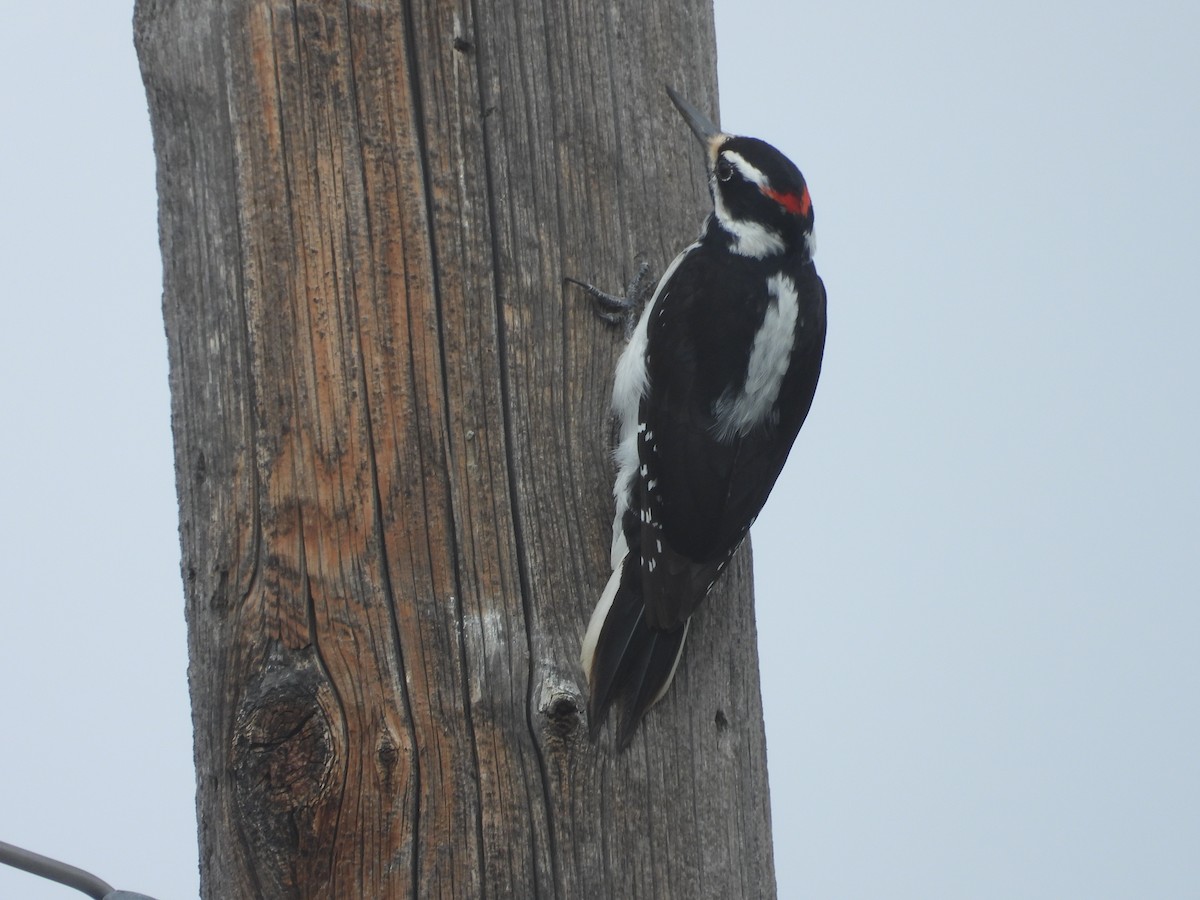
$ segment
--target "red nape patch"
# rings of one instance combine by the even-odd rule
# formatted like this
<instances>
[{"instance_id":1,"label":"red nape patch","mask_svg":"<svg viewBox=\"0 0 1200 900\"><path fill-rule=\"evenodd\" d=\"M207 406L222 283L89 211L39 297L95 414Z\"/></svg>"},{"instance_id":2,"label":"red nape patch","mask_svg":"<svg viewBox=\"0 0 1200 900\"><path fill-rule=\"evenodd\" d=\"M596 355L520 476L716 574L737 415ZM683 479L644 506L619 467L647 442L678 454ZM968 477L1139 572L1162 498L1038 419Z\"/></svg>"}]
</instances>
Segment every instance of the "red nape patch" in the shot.
<instances>
[{"instance_id":1,"label":"red nape patch","mask_svg":"<svg viewBox=\"0 0 1200 900\"><path fill-rule=\"evenodd\" d=\"M790 213L806 217L811 209L811 200L806 186L799 195L789 192L781 192L768 188L763 188L763 193L779 204Z\"/></svg>"}]
</instances>

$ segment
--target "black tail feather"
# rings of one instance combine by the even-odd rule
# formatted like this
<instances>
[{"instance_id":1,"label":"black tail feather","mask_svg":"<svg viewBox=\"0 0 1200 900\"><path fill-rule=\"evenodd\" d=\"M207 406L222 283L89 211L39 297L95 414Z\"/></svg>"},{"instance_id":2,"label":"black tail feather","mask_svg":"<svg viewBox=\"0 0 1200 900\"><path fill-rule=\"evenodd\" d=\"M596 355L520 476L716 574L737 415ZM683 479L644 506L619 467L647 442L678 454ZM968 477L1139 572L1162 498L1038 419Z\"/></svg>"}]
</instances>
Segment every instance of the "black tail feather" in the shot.
<instances>
[{"instance_id":1,"label":"black tail feather","mask_svg":"<svg viewBox=\"0 0 1200 900\"><path fill-rule=\"evenodd\" d=\"M665 691L673 676L686 634L687 623L668 630L652 628L646 624L641 594L640 568L625 561L616 592L608 609L591 657L589 674L590 693L588 709L589 729L594 741L612 705L618 706L617 744L620 751L628 746L643 716Z\"/></svg>"},{"instance_id":2,"label":"black tail feather","mask_svg":"<svg viewBox=\"0 0 1200 900\"><path fill-rule=\"evenodd\" d=\"M639 640L630 648L637 654L628 656L630 671L620 690L621 702L617 728L617 747L620 752L628 747L641 720L665 690L673 676L687 630L686 624L669 631L659 631L642 624L637 635Z\"/></svg>"}]
</instances>

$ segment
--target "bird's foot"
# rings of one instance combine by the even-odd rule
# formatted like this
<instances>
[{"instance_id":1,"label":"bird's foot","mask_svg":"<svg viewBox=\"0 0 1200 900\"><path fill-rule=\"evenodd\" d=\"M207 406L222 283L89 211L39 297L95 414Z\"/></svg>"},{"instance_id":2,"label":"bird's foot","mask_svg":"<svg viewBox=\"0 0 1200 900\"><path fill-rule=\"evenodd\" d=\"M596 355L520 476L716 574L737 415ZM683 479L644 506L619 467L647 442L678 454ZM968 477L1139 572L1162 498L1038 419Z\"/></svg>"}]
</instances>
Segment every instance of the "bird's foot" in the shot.
<instances>
[{"instance_id":1,"label":"bird's foot","mask_svg":"<svg viewBox=\"0 0 1200 900\"><path fill-rule=\"evenodd\" d=\"M644 259L639 259L638 270L628 286L626 295L622 297L608 293L593 285L570 277L565 277L564 281L574 284L584 289L592 299L595 312L602 320L611 325L622 325L627 337L631 335L642 310L653 289L653 282L647 277L650 270L649 262Z\"/></svg>"}]
</instances>

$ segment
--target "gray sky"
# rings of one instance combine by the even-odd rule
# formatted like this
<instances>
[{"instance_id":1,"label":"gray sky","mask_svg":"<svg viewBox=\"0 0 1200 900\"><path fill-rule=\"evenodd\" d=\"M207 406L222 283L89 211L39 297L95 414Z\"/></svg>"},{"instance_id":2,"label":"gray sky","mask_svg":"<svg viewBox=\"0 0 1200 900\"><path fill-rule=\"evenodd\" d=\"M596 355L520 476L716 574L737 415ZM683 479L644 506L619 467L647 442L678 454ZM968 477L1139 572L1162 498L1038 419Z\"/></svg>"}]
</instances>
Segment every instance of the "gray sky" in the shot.
<instances>
[{"instance_id":1,"label":"gray sky","mask_svg":"<svg viewBox=\"0 0 1200 900\"><path fill-rule=\"evenodd\" d=\"M831 322L825 372L810 420L754 535L779 890L782 898L1178 898L1200 896L1200 482L1195 463L1200 438L1200 290L1195 269L1200 243L1200 52L1200 8L1193 3L823 4L718 0L723 127L771 140L798 162L812 188ZM5 274L0 352L0 554L6 595L0 639L0 837L90 868L115 885L173 899L197 892L192 758L150 134L125 3L12 3L5 12L9 50L0 56L0 265ZM0 898L79 896L0 867Z\"/></svg>"}]
</instances>

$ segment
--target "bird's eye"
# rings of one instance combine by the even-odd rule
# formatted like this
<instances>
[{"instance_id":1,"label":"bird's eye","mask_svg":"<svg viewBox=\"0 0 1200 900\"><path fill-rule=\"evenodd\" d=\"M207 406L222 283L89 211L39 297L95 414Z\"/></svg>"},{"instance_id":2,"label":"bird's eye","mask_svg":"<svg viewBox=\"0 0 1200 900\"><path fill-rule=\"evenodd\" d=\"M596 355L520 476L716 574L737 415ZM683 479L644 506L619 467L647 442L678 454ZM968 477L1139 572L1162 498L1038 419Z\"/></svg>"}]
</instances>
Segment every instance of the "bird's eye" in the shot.
<instances>
[{"instance_id":1,"label":"bird's eye","mask_svg":"<svg viewBox=\"0 0 1200 900\"><path fill-rule=\"evenodd\" d=\"M716 168L716 174L720 181L725 182L729 181L733 174L733 166L723 157L718 160Z\"/></svg>"}]
</instances>

